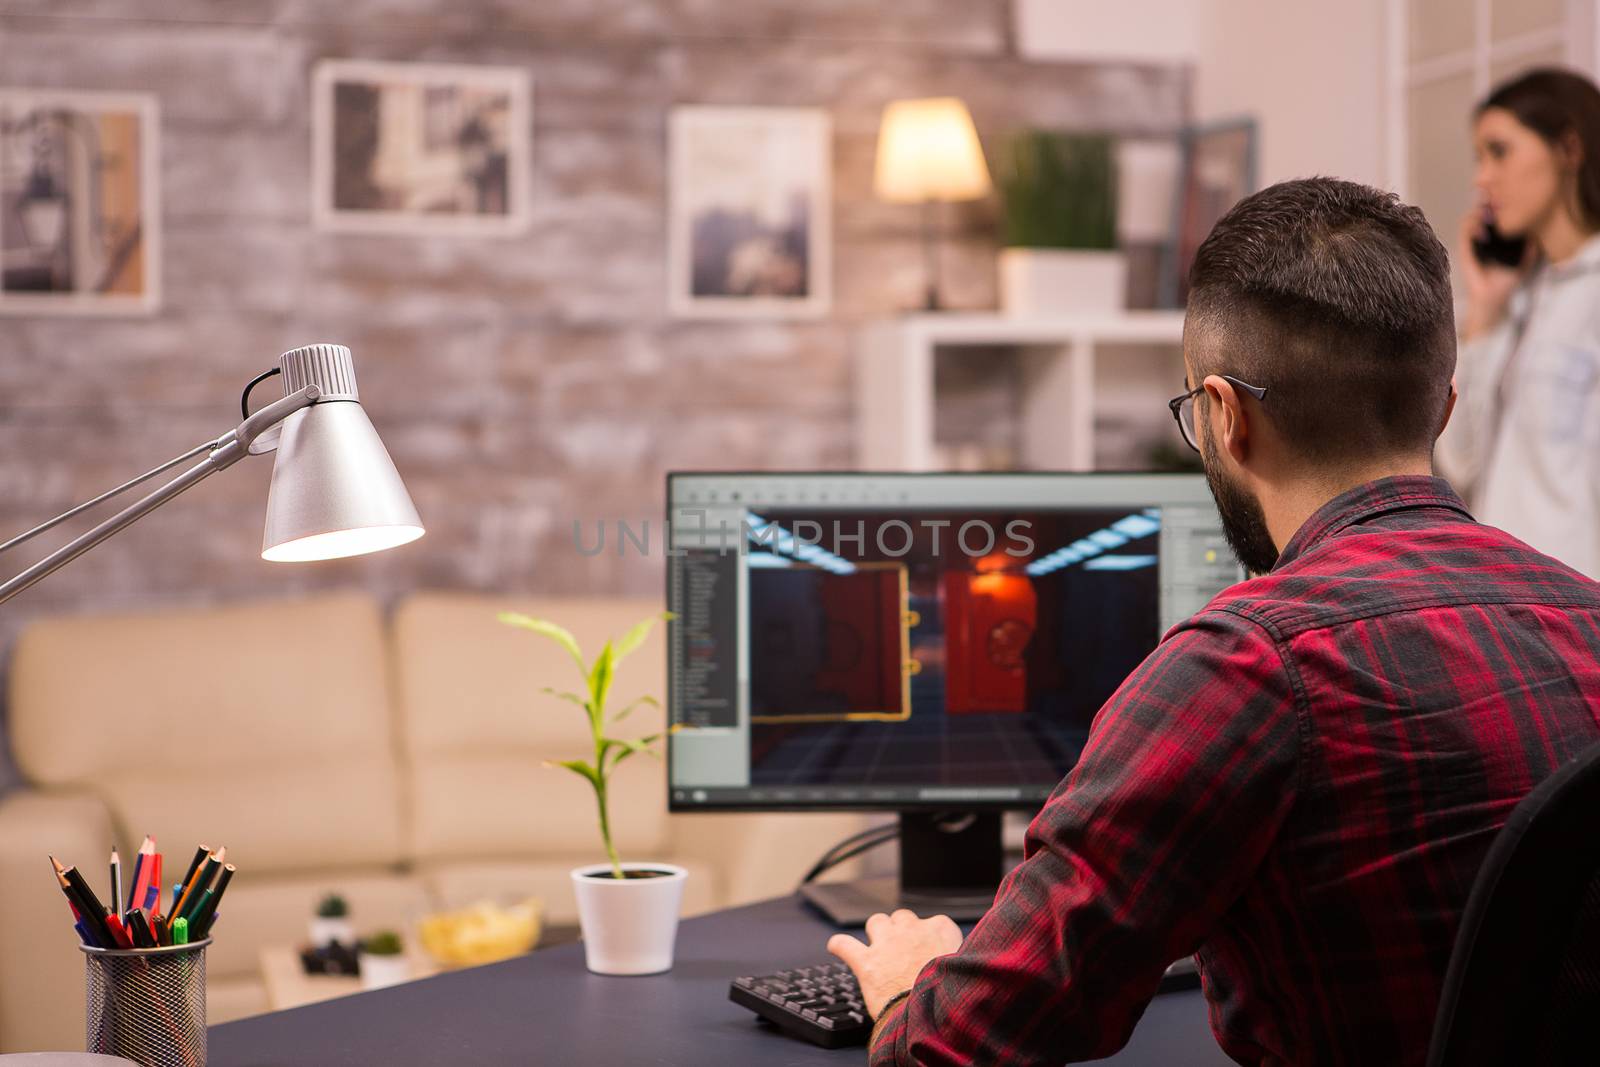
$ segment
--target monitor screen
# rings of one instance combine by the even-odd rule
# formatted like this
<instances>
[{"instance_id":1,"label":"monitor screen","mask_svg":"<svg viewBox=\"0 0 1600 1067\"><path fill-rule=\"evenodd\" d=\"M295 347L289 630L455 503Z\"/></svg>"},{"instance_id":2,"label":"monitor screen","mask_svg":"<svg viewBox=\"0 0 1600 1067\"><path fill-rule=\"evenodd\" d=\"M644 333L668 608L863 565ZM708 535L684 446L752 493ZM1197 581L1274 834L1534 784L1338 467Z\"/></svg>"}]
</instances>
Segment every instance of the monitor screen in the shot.
<instances>
[{"instance_id":1,"label":"monitor screen","mask_svg":"<svg viewBox=\"0 0 1600 1067\"><path fill-rule=\"evenodd\" d=\"M668 607L677 615L668 630L669 803L673 810L796 808L876 809L1037 807L1075 764L1095 713L1169 628L1199 610L1215 593L1241 579L1202 474L673 473L667 477Z\"/></svg>"}]
</instances>

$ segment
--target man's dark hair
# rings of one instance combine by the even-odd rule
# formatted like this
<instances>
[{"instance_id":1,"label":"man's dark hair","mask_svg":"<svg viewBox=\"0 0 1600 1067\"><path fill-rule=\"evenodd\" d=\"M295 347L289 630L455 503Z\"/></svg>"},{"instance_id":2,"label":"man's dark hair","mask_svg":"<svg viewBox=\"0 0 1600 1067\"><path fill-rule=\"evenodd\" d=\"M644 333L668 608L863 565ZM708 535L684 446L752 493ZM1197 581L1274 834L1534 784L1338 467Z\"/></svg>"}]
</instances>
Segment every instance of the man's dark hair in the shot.
<instances>
[{"instance_id":1,"label":"man's dark hair","mask_svg":"<svg viewBox=\"0 0 1600 1067\"><path fill-rule=\"evenodd\" d=\"M1187 327L1197 386L1206 374L1227 374L1269 390L1261 408L1294 452L1307 460L1338 465L1431 449L1445 411L1455 360L1455 338L1448 256L1421 212L1393 195L1349 181L1318 177L1275 184L1240 201L1216 225L1198 249L1190 274Z\"/></svg>"}]
</instances>

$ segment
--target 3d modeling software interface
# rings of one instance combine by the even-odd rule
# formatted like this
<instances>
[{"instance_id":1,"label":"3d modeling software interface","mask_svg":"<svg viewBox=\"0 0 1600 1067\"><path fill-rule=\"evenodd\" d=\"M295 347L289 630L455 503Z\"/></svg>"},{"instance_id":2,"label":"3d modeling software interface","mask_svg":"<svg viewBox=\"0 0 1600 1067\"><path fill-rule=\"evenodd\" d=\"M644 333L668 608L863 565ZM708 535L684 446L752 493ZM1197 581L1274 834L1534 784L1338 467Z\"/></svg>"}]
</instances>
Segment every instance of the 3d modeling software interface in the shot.
<instances>
[{"instance_id":1,"label":"3d modeling software interface","mask_svg":"<svg viewBox=\"0 0 1600 1067\"><path fill-rule=\"evenodd\" d=\"M1226 547L1214 505L1201 476L1064 474L683 474L669 478L668 606L678 615L670 630L671 799L674 806L884 806L1038 802L1076 762L1094 714L1170 628L1242 576Z\"/></svg>"}]
</instances>

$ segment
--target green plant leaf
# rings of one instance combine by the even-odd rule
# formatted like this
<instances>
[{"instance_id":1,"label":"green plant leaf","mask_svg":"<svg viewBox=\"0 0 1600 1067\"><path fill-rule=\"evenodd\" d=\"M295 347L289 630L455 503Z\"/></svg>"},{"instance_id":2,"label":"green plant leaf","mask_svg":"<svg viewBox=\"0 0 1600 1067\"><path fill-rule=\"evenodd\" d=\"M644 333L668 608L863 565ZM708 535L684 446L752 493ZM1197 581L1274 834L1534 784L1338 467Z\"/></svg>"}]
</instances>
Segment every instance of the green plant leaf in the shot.
<instances>
[{"instance_id":1,"label":"green plant leaf","mask_svg":"<svg viewBox=\"0 0 1600 1067\"><path fill-rule=\"evenodd\" d=\"M589 668L585 663L577 641L568 630L550 621L512 612L502 612L496 618L504 624L532 631L554 640L565 649L577 665L579 670L586 678L589 674Z\"/></svg>"},{"instance_id":2,"label":"green plant leaf","mask_svg":"<svg viewBox=\"0 0 1600 1067\"><path fill-rule=\"evenodd\" d=\"M657 616L651 616L634 625L617 643L614 655L614 665L620 665L624 658L639 647L657 621L665 621L676 617L674 612L664 612Z\"/></svg>"},{"instance_id":3,"label":"green plant leaf","mask_svg":"<svg viewBox=\"0 0 1600 1067\"><path fill-rule=\"evenodd\" d=\"M661 707L660 703L656 698L646 695L634 700L612 715L609 721L613 724L620 722L628 716L637 706L645 705L657 708Z\"/></svg>"},{"instance_id":4,"label":"green plant leaf","mask_svg":"<svg viewBox=\"0 0 1600 1067\"><path fill-rule=\"evenodd\" d=\"M607 762L613 750L626 747L620 739L602 738L599 747L599 760L604 774L608 776L615 765L615 760L611 761L608 767Z\"/></svg>"},{"instance_id":5,"label":"green plant leaf","mask_svg":"<svg viewBox=\"0 0 1600 1067\"><path fill-rule=\"evenodd\" d=\"M559 761L546 761L547 766L558 766L571 770L588 780L597 790L601 788L600 777L595 767L583 760L574 759Z\"/></svg>"},{"instance_id":6,"label":"green plant leaf","mask_svg":"<svg viewBox=\"0 0 1600 1067\"><path fill-rule=\"evenodd\" d=\"M568 691L559 691L546 685L541 691L572 703L581 708L587 713L589 709L587 702L578 694Z\"/></svg>"},{"instance_id":7,"label":"green plant leaf","mask_svg":"<svg viewBox=\"0 0 1600 1067\"><path fill-rule=\"evenodd\" d=\"M603 711L613 676L614 654L612 643L607 641L598 655L588 677L590 696L590 718L595 737L599 739L601 732Z\"/></svg>"},{"instance_id":8,"label":"green plant leaf","mask_svg":"<svg viewBox=\"0 0 1600 1067\"><path fill-rule=\"evenodd\" d=\"M613 769L624 760L633 755L641 752L659 758L659 754L650 747L662 737L665 733L657 733L634 739L606 739L605 748L608 753L615 748L622 748L611 761L608 771Z\"/></svg>"}]
</instances>

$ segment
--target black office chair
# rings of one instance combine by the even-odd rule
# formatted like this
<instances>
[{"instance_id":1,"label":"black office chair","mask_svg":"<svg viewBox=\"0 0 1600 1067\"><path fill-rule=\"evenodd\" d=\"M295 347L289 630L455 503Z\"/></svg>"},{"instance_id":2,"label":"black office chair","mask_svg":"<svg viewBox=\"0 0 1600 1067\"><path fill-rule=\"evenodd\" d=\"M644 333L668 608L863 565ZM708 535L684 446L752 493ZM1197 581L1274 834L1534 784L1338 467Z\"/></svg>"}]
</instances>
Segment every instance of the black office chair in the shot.
<instances>
[{"instance_id":1,"label":"black office chair","mask_svg":"<svg viewBox=\"0 0 1600 1067\"><path fill-rule=\"evenodd\" d=\"M1596 745L1539 785L1519 803L1493 843L1471 891L1448 967L1427 1061L1428 1067L1486 1067L1510 1064L1537 1064L1543 1067L1600 1063L1600 745Z\"/></svg>"}]
</instances>

